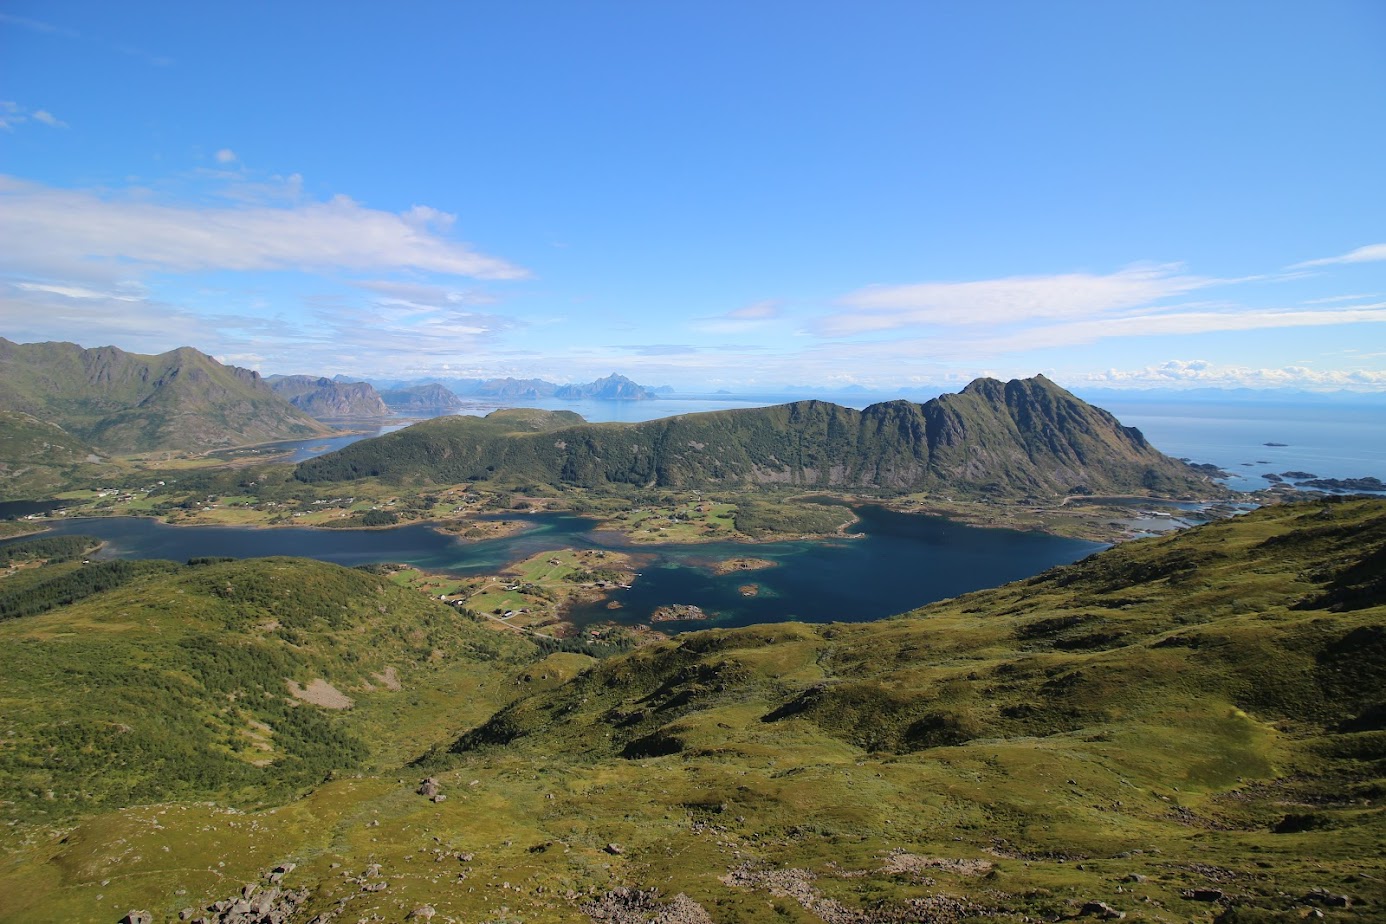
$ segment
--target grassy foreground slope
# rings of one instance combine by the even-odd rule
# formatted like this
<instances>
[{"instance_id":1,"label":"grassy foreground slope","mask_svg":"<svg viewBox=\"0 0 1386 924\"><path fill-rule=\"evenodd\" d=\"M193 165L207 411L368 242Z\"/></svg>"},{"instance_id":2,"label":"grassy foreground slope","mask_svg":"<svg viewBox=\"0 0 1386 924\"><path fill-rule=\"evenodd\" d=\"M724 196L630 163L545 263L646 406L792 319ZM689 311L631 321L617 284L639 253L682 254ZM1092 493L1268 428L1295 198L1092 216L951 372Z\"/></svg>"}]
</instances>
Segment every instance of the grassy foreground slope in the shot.
<instances>
[{"instance_id":1,"label":"grassy foreground slope","mask_svg":"<svg viewBox=\"0 0 1386 924\"><path fill-rule=\"evenodd\" d=\"M245 813L189 800L90 814L80 821L12 825L0 878L0 920L112 920L137 907L163 920L235 895L280 863L296 863L281 886L308 891L290 921L432 920L507 922L585 921L1011 922L1125 915L1128 921L1298 922L1311 912L1339 921L1386 920L1386 502L1342 501L1272 508L1164 538L1134 542L1024 582L943 602L897 619L868 624L780 625L693 633L573 672L581 662L547 660L508 679L512 704L451 739L438 729L469 724L439 702L392 715L414 746L395 749L403 768L363 766L277 808ZM143 625L171 632L184 607L172 600L111 632L101 624L136 603L97 607L11 621L36 644L79 630L123 637L131 648L149 644ZM355 680L317 644L299 655L324 659L294 675L301 683L320 673L347 690ZM232 573L189 569L180 588L202 599ZM7 742L31 727L6 687ZM35 671L17 685L57 684L33 701L51 704L65 681ZM368 622L352 624L378 647L403 644ZM446 802L417 794L421 777L436 777Z\"/></svg>"},{"instance_id":2,"label":"grassy foreground slope","mask_svg":"<svg viewBox=\"0 0 1386 924\"><path fill-rule=\"evenodd\" d=\"M535 659L533 646L515 636L490 631L428 598L363 572L296 558L194 563L108 561L22 570L0 582L0 645L7 669L0 673L0 702L7 726L0 757L0 795L10 819L27 821L63 820L97 810L172 798L221 800L240 805L281 801L337 772L400 765L452 722L463 729L510 698L498 678Z\"/></svg>"}]
</instances>

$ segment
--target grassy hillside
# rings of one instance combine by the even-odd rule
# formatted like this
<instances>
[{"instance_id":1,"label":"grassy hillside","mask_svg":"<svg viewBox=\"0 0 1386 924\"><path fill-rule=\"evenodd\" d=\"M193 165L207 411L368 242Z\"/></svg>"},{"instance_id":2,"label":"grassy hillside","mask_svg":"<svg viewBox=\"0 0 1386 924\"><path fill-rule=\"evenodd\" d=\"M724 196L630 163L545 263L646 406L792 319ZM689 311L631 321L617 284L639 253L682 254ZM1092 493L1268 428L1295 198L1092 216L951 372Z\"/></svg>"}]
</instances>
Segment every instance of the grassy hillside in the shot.
<instances>
[{"instance_id":1,"label":"grassy hillside","mask_svg":"<svg viewBox=\"0 0 1386 924\"><path fill-rule=\"evenodd\" d=\"M160 449L204 450L217 447L323 435L329 430L278 396L255 372L221 364L197 351L186 347L154 356L127 353L112 346L86 350L72 343L17 344L0 337L0 404L61 427L78 439L105 451L126 452Z\"/></svg>"},{"instance_id":2,"label":"grassy hillside","mask_svg":"<svg viewBox=\"0 0 1386 924\"><path fill-rule=\"evenodd\" d=\"M0 501L43 498L68 483L69 479L80 473L94 475L99 473L100 465L91 448L62 428L23 412L0 409Z\"/></svg>"},{"instance_id":3,"label":"grassy hillside","mask_svg":"<svg viewBox=\"0 0 1386 924\"><path fill-rule=\"evenodd\" d=\"M534 431L520 431L501 420L448 417L426 422L301 463L296 476L305 482L340 481L372 477L436 484L498 480L594 488L612 484L676 488L737 488L770 485L907 492L929 489L982 497L1058 496L1074 492L1179 494L1212 490L1207 480L1187 466L1158 452L1134 429L1123 427L1107 412L1091 407L1042 377L1007 383L979 379L958 395L948 395L920 405L897 400L858 411L816 400L771 407L693 414L634 424L581 424L557 428L556 418Z\"/></svg>"},{"instance_id":4,"label":"grassy hillside","mask_svg":"<svg viewBox=\"0 0 1386 924\"><path fill-rule=\"evenodd\" d=\"M217 798L239 804L287 797L337 771L398 764L450 724L465 726L505 700L496 678L535 658L535 649L515 636L485 629L438 603L363 572L305 560L263 559L193 563L111 561L22 571L0 583L0 644L8 667L0 678L0 699L11 732L0 754L0 795L11 818L58 818L145 801ZM311 693L293 693L318 689L331 708L314 708ZM428 713L446 701L445 718Z\"/></svg>"},{"instance_id":5,"label":"grassy hillside","mask_svg":"<svg viewBox=\"0 0 1386 924\"><path fill-rule=\"evenodd\" d=\"M1126 916L1127 921L1299 922L1312 913L1343 923L1386 919L1386 502L1354 500L1272 508L1164 538L1134 542L1032 579L872 624L779 625L693 633L598 663L564 654L531 665L477 661L511 670L492 701L513 700L485 721L474 696L385 711L392 694L362 692L363 671L410 663L417 679L436 671L406 625L441 634L448 627L356 573L283 561L203 566L149 579L159 594L122 589L63 610L0 625L6 652L24 652L4 694L8 755L18 742L49 741L88 712L61 705L79 689L98 702L143 676L179 676L177 690L213 683L190 640L218 630L231 649L260 644L280 653L266 677L325 678L357 700L350 712L319 711L318 720L367 742L359 766L276 808L244 813L189 800L105 812L28 780L0 869L0 920L112 920L137 907L163 920L238 894L281 862L294 864L281 886L306 891L292 920L426 920L480 921L1011 922ZM241 714L283 694L237 696L200 715L226 754ZM288 568L295 599L251 591ZM272 689L259 668L237 667L246 694ZM306 618L312 645L264 625ZM103 651L128 652L101 678L89 673ZM135 727L130 704L96 715ZM435 778L445 802L417 793L424 776ZM48 825L39 811L82 813ZM401 621L369 614L375 598ZM164 660L183 644L179 668Z\"/></svg>"}]
</instances>

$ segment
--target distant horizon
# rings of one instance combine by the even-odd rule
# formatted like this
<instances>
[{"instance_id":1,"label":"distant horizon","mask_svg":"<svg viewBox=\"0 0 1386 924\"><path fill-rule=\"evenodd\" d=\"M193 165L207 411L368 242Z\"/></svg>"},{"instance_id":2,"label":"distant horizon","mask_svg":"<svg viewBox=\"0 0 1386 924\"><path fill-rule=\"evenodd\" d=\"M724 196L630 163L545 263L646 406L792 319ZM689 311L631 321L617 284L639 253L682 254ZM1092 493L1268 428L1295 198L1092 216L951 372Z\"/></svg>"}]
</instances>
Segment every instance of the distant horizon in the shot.
<instances>
[{"instance_id":1,"label":"distant horizon","mask_svg":"<svg viewBox=\"0 0 1386 924\"><path fill-rule=\"evenodd\" d=\"M1 13L0 328L18 340L104 341L147 355L189 343L221 361L271 374L345 370L365 378L532 378L584 383L618 368L632 380L758 393L809 380L824 388L915 389L1043 374L1071 389L1179 387L1386 391L1386 189L1380 177L1386 112L1386 6L1374 0L1037 4L1006 0L969 4L796 2L411 4L404 8L313 1L224 11L196 4L11 1Z\"/></svg>"},{"instance_id":2,"label":"distant horizon","mask_svg":"<svg viewBox=\"0 0 1386 924\"><path fill-rule=\"evenodd\" d=\"M433 383L445 385L449 382L542 381L559 386L589 384L609 376L620 376L650 391L669 389L658 397L664 399L728 397L751 399L823 395L831 397L844 397L856 394L867 396L931 397L959 391L982 377L1006 381L1043 375L1074 394L1119 395L1126 397L1241 397L1262 399L1321 398L1368 402L1376 398L1386 404L1386 388L1310 388L1287 385L1264 387L1182 384L1153 385L1133 383L1117 384L1088 383L1070 384L1042 371L1008 377L980 375L964 381L887 385L874 387L857 384L770 383L744 388L722 386L714 388L688 383L641 381L618 368L589 379L566 379L536 375L427 375L403 377L391 375L358 375L344 370L272 372L228 362L192 344L182 344L156 354L140 353L110 342L88 346L76 341L9 341L20 345L57 342L70 343L84 350L111 348L142 356L161 355L191 348L225 365L249 369L266 379L282 376L299 376L369 383L377 387L411 386Z\"/></svg>"}]
</instances>

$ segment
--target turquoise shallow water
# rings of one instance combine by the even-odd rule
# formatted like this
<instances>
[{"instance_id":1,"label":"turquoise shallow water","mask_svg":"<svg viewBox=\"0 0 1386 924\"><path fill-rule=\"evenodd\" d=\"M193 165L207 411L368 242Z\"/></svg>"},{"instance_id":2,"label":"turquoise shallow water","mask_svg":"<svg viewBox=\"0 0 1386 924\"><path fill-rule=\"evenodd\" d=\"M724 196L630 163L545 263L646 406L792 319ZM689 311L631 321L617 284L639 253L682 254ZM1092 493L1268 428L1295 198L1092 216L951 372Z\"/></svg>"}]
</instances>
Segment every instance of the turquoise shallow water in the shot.
<instances>
[{"instance_id":1,"label":"turquoise shallow water","mask_svg":"<svg viewBox=\"0 0 1386 924\"><path fill-rule=\"evenodd\" d=\"M1099 544L1017 531L966 526L935 517L900 514L876 507L860 508L862 538L746 544L736 543L660 546L632 544L619 534L596 530L593 520L564 514L533 514L521 518L528 527L515 535L467 544L420 525L383 530L324 530L301 528L174 527L145 518L78 518L56 521L52 534L92 534L107 540L103 557L183 559L206 556L255 557L285 555L306 556L349 566L375 562L401 562L463 576L489 573L543 551L568 547L605 549L635 553L640 576L630 589L616 592L620 610L597 605L576 610L570 615L579 624L610 621L644 623L661 604L696 604L715 617L707 622L660 624L672 630L781 621L866 621L890 616L933 601L1027 577L1059 564L1074 561L1102 548ZM774 560L775 568L718 576L713 564L738 555ZM745 597L738 588L752 582L761 587L757 597Z\"/></svg>"}]
</instances>

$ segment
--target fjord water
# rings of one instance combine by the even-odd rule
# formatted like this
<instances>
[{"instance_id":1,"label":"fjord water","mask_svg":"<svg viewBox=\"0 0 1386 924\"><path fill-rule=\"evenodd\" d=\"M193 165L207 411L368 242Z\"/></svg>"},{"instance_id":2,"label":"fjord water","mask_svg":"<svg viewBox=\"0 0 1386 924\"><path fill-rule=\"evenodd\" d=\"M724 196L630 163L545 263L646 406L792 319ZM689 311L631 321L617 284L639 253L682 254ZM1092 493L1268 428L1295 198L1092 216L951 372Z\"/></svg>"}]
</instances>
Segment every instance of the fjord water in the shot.
<instances>
[{"instance_id":1,"label":"fjord water","mask_svg":"<svg viewBox=\"0 0 1386 924\"><path fill-rule=\"evenodd\" d=\"M461 577L488 574L542 552L569 547L631 552L640 573L633 586L612 596L621 607L609 610L604 602L575 609L569 617L580 626L599 622L646 623L656 606L693 603L713 617L707 621L659 624L663 630L677 630L783 621L866 621L893 615L937 600L1027 577L1102 549L1099 544L1032 533L967 526L936 517L909 515L869 506L858 509L860 538L760 543L722 543L655 546L631 543L619 533L597 530L594 520L565 514L524 515L525 529L509 537L466 543L419 524L383 530L335 530L302 528L174 527L146 518L76 518L57 521L50 535L89 534L107 541L101 557L154 558L305 556L349 566L377 562L400 562ZM746 555L776 563L763 570L716 575L715 563ZM757 596L744 596L741 587L757 584Z\"/></svg>"}]
</instances>

